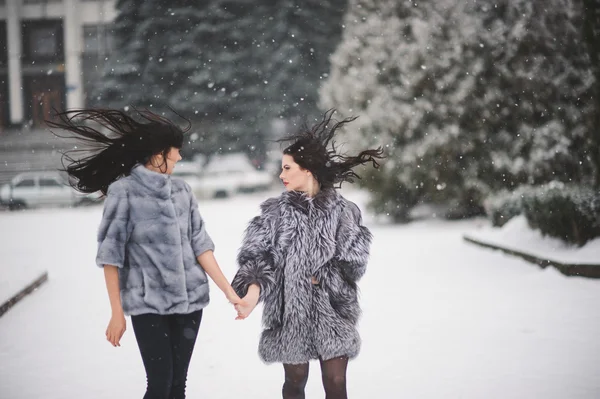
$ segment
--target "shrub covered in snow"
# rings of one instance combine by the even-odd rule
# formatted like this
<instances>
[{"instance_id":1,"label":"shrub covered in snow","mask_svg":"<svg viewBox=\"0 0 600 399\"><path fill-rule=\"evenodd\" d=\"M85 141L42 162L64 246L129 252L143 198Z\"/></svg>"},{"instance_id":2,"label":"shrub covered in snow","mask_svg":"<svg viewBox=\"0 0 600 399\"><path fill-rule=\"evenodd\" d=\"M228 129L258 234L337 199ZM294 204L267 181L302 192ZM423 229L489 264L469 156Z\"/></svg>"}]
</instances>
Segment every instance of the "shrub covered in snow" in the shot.
<instances>
[{"instance_id":1,"label":"shrub covered in snow","mask_svg":"<svg viewBox=\"0 0 600 399\"><path fill-rule=\"evenodd\" d=\"M523 197L522 208L530 226L541 231L543 235L559 238L569 243L581 246L593 238L600 237L600 195L590 188L581 186L545 186L536 188L534 195L527 195Z\"/></svg>"},{"instance_id":2,"label":"shrub covered in snow","mask_svg":"<svg viewBox=\"0 0 600 399\"><path fill-rule=\"evenodd\" d=\"M485 199L484 204L485 211L494 227L501 227L514 217L522 214L522 200L525 195L534 189L528 185L523 185L513 191L503 190Z\"/></svg>"},{"instance_id":3,"label":"shrub covered in snow","mask_svg":"<svg viewBox=\"0 0 600 399\"><path fill-rule=\"evenodd\" d=\"M539 186L524 185L511 192L503 191L485 200L485 209L493 225L500 227L512 218L520 214L524 214L531 228L539 229L543 235L559 238L571 244L582 245L591 239L600 236L600 194L589 187L583 186L569 185L556 181Z\"/></svg>"}]
</instances>

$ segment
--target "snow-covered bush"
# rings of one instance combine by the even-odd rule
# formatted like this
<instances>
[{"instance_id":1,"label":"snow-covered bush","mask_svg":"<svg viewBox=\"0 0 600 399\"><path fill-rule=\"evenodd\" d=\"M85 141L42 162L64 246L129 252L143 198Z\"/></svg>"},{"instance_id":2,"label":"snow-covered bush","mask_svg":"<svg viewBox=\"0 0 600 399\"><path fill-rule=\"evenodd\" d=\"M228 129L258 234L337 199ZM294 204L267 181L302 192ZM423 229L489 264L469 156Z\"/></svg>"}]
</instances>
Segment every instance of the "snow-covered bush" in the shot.
<instances>
[{"instance_id":1,"label":"snow-covered bush","mask_svg":"<svg viewBox=\"0 0 600 399\"><path fill-rule=\"evenodd\" d=\"M485 211L494 227L501 227L514 217L522 214L522 202L525 195L532 192L533 188L528 185L519 186L515 191L503 190L488 197L484 202Z\"/></svg>"},{"instance_id":2,"label":"snow-covered bush","mask_svg":"<svg viewBox=\"0 0 600 399\"><path fill-rule=\"evenodd\" d=\"M600 236L600 195L588 187L557 184L548 184L537 188L531 193L522 197L522 210L530 226L541 231L543 235L559 238L570 244L583 245L588 241Z\"/></svg>"},{"instance_id":3,"label":"snow-covered bush","mask_svg":"<svg viewBox=\"0 0 600 399\"><path fill-rule=\"evenodd\" d=\"M523 185L512 191L503 191L489 197L484 202L486 212L493 226L500 227L517 215L524 214L531 228L540 230L542 234L562 239L568 243L582 245L591 239L600 236L600 193L595 192L591 187L580 185L569 185L558 181L554 181L540 186Z\"/></svg>"}]
</instances>

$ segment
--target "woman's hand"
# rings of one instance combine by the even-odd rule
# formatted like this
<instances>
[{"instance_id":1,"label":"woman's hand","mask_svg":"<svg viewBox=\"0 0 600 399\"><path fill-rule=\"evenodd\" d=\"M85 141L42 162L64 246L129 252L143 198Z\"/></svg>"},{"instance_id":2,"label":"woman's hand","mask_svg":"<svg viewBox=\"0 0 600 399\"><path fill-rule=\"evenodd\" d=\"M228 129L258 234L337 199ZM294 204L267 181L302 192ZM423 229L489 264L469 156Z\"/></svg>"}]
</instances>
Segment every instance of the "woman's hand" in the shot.
<instances>
[{"instance_id":1,"label":"woman's hand","mask_svg":"<svg viewBox=\"0 0 600 399\"><path fill-rule=\"evenodd\" d=\"M246 298L242 299L232 290L227 293L226 295L227 299L230 303L234 305L235 308L238 313L238 315L235 320L238 320L242 319L245 317L241 317L241 314L239 309L237 308L243 309L247 309L249 305L245 299Z\"/></svg>"},{"instance_id":2,"label":"woman's hand","mask_svg":"<svg viewBox=\"0 0 600 399\"><path fill-rule=\"evenodd\" d=\"M242 303L235 304L235 308L238 313L238 317L236 317L236 320L242 320L248 317L254 309L258 303L260 292L260 288L256 285L252 284L249 288L246 296L242 299Z\"/></svg>"},{"instance_id":3,"label":"woman's hand","mask_svg":"<svg viewBox=\"0 0 600 399\"><path fill-rule=\"evenodd\" d=\"M104 267L105 280L112 311L112 316L105 333L108 341L114 346L120 346L119 342L126 329L126 324L120 297L118 270L116 266L107 264Z\"/></svg>"},{"instance_id":4,"label":"woman's hand","mask_svg":"<svg viewBox=\"0 0 600 399\"><path fill-rule=\"evenodd\" d=\"M124 314L113 314L109 322L106 332L106 337L109 342L115 347L120 346L120 341L126 329L126 323L125 319Z\"/></svg>"},{"instance_id":5,"label":"woman's hand","mask_svg":"<svg viewBox=\"0 0 600 399\"><path fill-rule=\"evenodd\" d=\"M237 295L233 289L230 290L225 293L228 302L234 305L238 304L238 303L242 302L242 299Z\"/></svg>"},{"instance_id":6,"label":"woman's hand","mask_svg":"<svg viewBox=\"0 0 600 399\"><path fill-rule=\"evenodd\" d=\"M258 302L258 298L254 298L248 295L243 298L242 303L236 304L235 308L238 313L236 320L242 320L248 317L254 309Z\"/></svg>"}]
</instances>

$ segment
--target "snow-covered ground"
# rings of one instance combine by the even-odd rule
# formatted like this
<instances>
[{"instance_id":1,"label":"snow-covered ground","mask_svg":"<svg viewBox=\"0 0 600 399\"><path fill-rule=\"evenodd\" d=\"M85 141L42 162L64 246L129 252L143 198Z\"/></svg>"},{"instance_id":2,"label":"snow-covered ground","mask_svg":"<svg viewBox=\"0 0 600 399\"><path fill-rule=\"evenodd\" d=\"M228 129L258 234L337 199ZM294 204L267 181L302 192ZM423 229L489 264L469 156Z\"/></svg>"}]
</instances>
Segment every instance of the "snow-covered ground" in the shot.
<instances>
[{"instance_id":1,"label":"snow-covered ground","mask_svg":"<svg viewBox=\"0 0 600 399\"><path fill-rule=\"evenodd\" d=\"M3 223L3 230L0 234L1 243L0 244L0 259L2 260L0 264L0 305L9 300L44 274L47 269L47 265L44 260L45 256L44 251L37 252L32 246L32 243L19 234L20 240L6 241L5 237L10 233L4 229ZM28 261L21 262L15 266L13 259L18 258Z\"/></svg>"},{"instance_id":2,"label":"snow-covered ground","mask_svg":"<svg viewBox=\"0 0 600 399\"><path fill-rule=\"evenodd\" d=\"M364 341L361 356L349 365L348 380L350 397L380 399L396 398L503 399L594 399L600 397L600 319L595 305L600 303L600 281L574 277L566 278L550 267L544 270L512 257L464 243L462 234L475 228L478 221L457 222L425 221L402 226L381 225L369 217L365 218L375 237L369 269L361 284L364 315L359 326ZM145 384L144 370L130 325L119 349L105 342L104 334L110 311L101 270L94 265L96 229L101 215L101 207L0 213L0 248L2 281L25 267L41 268L49 271L49 281L0 318L0 399L141 398ZM235 313L213 284L211 305L207 308L189 372L188 398L279 398L283 373L280 365L263 366L256 354L260 324L259 311L246 321L234 321ZM216 256L228 277L233 277L236 269L235 258L245 224L257 211L262 194L227 200L202 202L200 207L216 246ZM307 390L307 398L323 398L318 365L313 363ZM362 195L350 192L347 197L357 199L362 207Z\"/></svg>"},{"instance_id":3,"label":"snow-covered ground","mask_svg":"<svg viewBox=\"0 0 600 399\"><path fill-rule=\"evenodd\" d=\"M475 239L480 242L501 246L500 247L525 253L543 259L553 260L560 263L571 264L581 264L600 265L600 238L591 240L581 247L567 244L561 240L547 236L543 236L539 230L534 230L529 227L526 219L522 214L513 218L509 221L501 228L495 228L488 224L480 228L467 232L466 236Z\"/></svg>"}]
</instances>

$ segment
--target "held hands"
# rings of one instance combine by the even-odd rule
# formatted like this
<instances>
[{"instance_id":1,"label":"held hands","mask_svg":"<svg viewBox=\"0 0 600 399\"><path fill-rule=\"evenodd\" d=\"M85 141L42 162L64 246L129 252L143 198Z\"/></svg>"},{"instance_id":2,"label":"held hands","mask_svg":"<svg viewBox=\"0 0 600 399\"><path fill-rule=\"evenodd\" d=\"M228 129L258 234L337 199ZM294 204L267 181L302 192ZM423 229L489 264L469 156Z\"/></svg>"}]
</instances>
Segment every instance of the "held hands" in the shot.
<instances>
[{"instance_id":1,"label":"held hands","mask_svg":"<svg viewBox=\"0 0 600 399\"><path fill-rule=\"evenodd\" d=\"M241 317L241 314L239 309L243 309L247 308L249 304L247 303L246 298L246 297L242 299L232 290L227 293L226 294L227 299L230 303L234 305L235 308L238 313L236 320L240 320L244 318L246 317Z\"/></svg>"},{"instance_id":2,"label":"held hands","mask_svg":"<svg viewBox=\"0 0 600 399\"><path fill-rule=\"evenodd\" d=\"M226 292L226 298L228 301L230 303L234 305L235 305L242 302L242 299L237 295L233 289L229 290L231 291Z\"/></svg>"},{"instance_id":3,"label":"held hands","mask_svg":"<svg viewBox=\"0 0 600 399\"><path fill-rule=\"evenodd\" d=\"M238 313L236 320L242 320L248 317L254 309L258 303L260 295L260 286L257 284L251 284L248 288L247 294L243 299L243 303L237 304L235 307Z\"/></svg>"},{"instance_id":4,"label":"held hands","mask_svg":"<svg viewBox=\"0 0 600 399\"><path fill-rule=\"evenodd\" d=\"M242 320L248 317L253 310L256 306L258 302L258 296L251 293L248 293L243 299L241 303L235 305L235 308L238 313L236 320Z\"/></svg>"},{"instance_id":5,"label":"held hands","mask_svg":"<svg viewBox=\"0 0 600 399\"><path fill-rule=\"evenodd\" d=\"M106 339L115 347L120 346L120 341L126 329L126 323L124 315L122 314L113 315L110 320L108 326L106 330Z\"/></svg>"}]
</instances>

